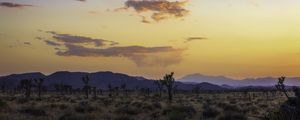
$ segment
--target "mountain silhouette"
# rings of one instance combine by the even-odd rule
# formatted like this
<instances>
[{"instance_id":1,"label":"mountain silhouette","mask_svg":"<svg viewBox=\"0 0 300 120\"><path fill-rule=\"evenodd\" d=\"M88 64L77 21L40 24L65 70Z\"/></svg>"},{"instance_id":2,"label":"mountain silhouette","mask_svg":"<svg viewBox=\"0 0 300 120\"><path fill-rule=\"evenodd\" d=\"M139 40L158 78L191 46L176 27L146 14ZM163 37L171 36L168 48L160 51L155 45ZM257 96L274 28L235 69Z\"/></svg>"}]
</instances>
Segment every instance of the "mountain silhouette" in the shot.
<instances>
[{"instance_id":1,"label":"mountain silhouette","mask_svg":"<svg viewBox=\"0 0 300 120\"><path fill-rule=\"evenodd\" d=\"M248 78L240 80L233 79L222 76L211 76L199 74L197 73L198 74L193 74L185 76L182 78L178 80L178 81L186 83L201 83L206 82L211 83L222 86L226 88L232 87L237 87L254 86L273 86L277 83L278 79L274 77L270 77L252 78ZM300 86L300 77L296 77L292 78L286 78L285 84L291 86Z\"/></svg>"},{"instance_id":2,"label":"mountain silhouette","mask_svg":"<svg viewBox=\"0 0 300 120\"><path fill-rule=\"evenodd\" d=\"M125 74L119 73L114 73L109 71L101 72L88 73L86 72L75 72L63 71L59 71L49 75L45 75L41 73L32 73L16 74L0 77L0 84L4 82L6 83L8 89L17 88L19 84L19 81L25 79L29 79L44 78L44 82L43 84L46 88L50 90L54 90L56 85L60 84L73 86L71 87L74 89L83 88L84 85L82 81L82 77L88 75L90 80L89 83L92 86L103 89L108 89L108 85L111 85L113 87L119 87L124 84L126 84L127 89L132 89L130 90L145 88L149 88L152 90L158 89L157 88L154 83L154 80L147 79L143 77L130 76ZM192 90L195 86L199 86L202 90L224 90L228 89L217 85L216 85L209 83L191 84L179 82L176 82L175 85L176 85L178 90Z\"/></svg>"}]
</instances>

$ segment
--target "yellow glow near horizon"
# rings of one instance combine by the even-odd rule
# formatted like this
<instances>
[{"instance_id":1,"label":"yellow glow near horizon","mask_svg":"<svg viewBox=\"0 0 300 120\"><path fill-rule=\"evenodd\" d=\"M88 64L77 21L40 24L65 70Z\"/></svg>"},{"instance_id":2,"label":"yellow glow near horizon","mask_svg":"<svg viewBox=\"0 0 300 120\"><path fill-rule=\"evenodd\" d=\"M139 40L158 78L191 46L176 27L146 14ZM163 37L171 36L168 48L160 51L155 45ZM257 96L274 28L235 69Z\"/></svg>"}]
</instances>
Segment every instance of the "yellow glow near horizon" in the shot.
<instances>
[{"instance_id":1,"label":"yellow glow near horizon","mask_svg":"<svg viewBox=\"0 0 300 120\"><path fill-rule=\"evenodd\" d=\"M149 24L141 23L141 16L132 9L128 11L115 12L114 9L123 7L125 0L116 1L104 0L93 0L82 3L75 1L65 1L61 3L57 0L53 2L50 1L38 2L30 0L14 1L37 5L35 7L23 8L19 9L0 7L0 52L1 50L0 71L1 75L34 71L40 71L46 73L50 73L61 70L80 71L112 71L154 78L158 78L167 72L174 71L177 77L181 77L187 74L195 73L199 73L211 75L222 75L240 79L247 77L270 76L278 76L283 75L292 76L296 76L300 75L300 33L300 12L300 1L296 0L256 0L257 4L253 5L249 0L222 0L218 1L204 0L191 0L185 8L190 11L189 15L182 18L173 18ZM48 46L42 41L34 38L41 37L51 40L51 35L42 32L38 32L39 29L46 31L54 31L59 33L103 39L119 42L121 46L129 46L136 45L148 47L165 46L169 46L185 49L181 62L167 67L161 66L155 66L139 67L132 61L125 57L64 57L55 55L55 51L52 46ZM189 37L204 37L209 39L188 42L188 43L183 42ZM24 42L30 42L32 45L25 45ZM89 11L95 11L95 14L90 14Z\"/></svg>"}]
</instances>

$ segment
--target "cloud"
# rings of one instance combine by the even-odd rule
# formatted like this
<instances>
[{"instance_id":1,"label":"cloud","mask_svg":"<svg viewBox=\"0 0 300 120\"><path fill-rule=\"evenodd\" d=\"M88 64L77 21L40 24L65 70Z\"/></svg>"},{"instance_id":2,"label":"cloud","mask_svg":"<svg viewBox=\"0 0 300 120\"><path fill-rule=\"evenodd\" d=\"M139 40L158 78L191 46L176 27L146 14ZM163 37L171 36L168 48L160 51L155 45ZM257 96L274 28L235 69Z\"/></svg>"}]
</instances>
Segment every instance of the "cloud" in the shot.
<instances>
[{"instance_id":1,"label":"cloud","mask_svg":"<svg viewBox=\"0 0 300 120\"><path fill-rule=\"evenodd\" d=\"M138 67L151 66L163 66L165 67L170 65L177 64L181 62L183 58L183 52L187 49L176 48L171 47L173 46L148 47L142 46L113 46L118 44L118 42L99 39L93 39L89 37L71 35L69 34L59 34L53 31L46 31L52 35L51 37L55 40L43 40L47 45L55 47L56 55L61 56L67 57L71 56L84 57L123 57L127 58L135 63ZM84 45L87 43L92 43L96 46L102 46L101 48L89 46ZM105 44L110 44L105 47L102 47Z\"/></svg>"},{"instance_id":2,"label":"cloud","mask_svg":"<svg viewBox=\"0 0 300 120\"><path fill-rule=\"evenodd\" d=\"M13 8L18 8L29 7L33 7L33 5L22 4L7 2L2 2L1 1L0 6L4 7Z\"/></svg>"},{"instance_id":3,"label":"cloud","mask_svg":"<svg viewBox=\"0 0 300 120\"><path fill-rule=\"evenodd\" d=\"M85 2L88 0L77 0L75 1Z\"/></svg>"},{"instance_id":4,"label":"cloud","mask_svg":"<svg viewBox=\"0 0 300 120\"><path fill-rule=\"evenodd\" d=\"M140 16L142 17L142 21L140 22L150 24L151 22L144 16Z\"/></svg>"},{"instance_id":5,"label":"cloud","mask_svg":"<svg viewBox=\"0 0 300 120\"><path fill-rule=\"evenodd\" d=\"M67 34L60 34L53 31L48 31L46 32L54 35L52 37L56 40L60 42L74 44L87 44L91 43L95 45L95 47L102 47L108 44L112 46L118 44L118 42L112 41L101 39L95 39L88 37L79 36Z\"/></svg>"},{"instance_id":6,"label":"cloud","mask_svg":"<svg viewBox=\"0 0 300 120\"><path fill-rule=\"evenodd\" d=\"M156 21L158 22L169 18L182 18L186 16L189 12L190 11L184 8L183 8L186 4L188 1L189 0L181 1L176 1L158 0L127 0L125 3L125 7L116 10L126 10L130 8L132 8L138 13L148 12L152 12L151 18Z\"/></svg>"},{"instance_id":7,"label":"cloud","mask_svg":"<svg viewBox=\"0 0 300 120\"><path fill-rule=\"evenodd\" d=\"M163 66L167 66L180 63L182 60L182 54L185 49L176 49L170 46L154 47L134 46L112 47L102 49L92 48L88 48L83 46L71 44L65 44L66 50L64 51L60 50L55 53L59 56L69 56L90 57L125 57L131 60L139 66L141 67L146 66L151 66L156 65Z\"/></svg>"},{"instance_id":8,"label":"cloud","mask_svg":"<svg viewBox=\"0 0 300 120\"><path fill-rule=\"evenodd\" d=\"M186 39L185 43L197 40L204 40L208 38L202 37L190 37Z\"/></svg>"},{"instance_id":9,"label":"cloud","mask_svg":"<svg viewBox=\"0 0 300 120\"><path fill-rule=\"evenodd\" d=\"M24 45L33 45L29 42L23 42Z\"/></svg>"},{"instance_id":10,"label":"cloud","mask_svg":"<svg viewBox=\"0 0 300 120\"><path fill-rule=\"evenodd\" d=\"M44 41L47 45L54 46L61 46L61 44L48 40L44 40Z\"/></svg>"}]
</instances>

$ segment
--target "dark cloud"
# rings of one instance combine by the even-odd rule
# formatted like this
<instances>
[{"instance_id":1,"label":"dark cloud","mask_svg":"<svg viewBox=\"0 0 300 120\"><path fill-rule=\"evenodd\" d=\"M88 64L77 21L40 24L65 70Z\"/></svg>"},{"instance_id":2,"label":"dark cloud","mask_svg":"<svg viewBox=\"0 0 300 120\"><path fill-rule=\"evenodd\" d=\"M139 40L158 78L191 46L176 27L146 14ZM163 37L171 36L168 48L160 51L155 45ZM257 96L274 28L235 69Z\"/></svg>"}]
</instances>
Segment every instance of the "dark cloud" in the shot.
<instances>
[{"instance_id":1,"label":"dark cloud","mask_svg":"<svg viewBox=\"0 0 300 120\"><path fill-rule=\"evenodd\" d=\"M104 46L108 44L112 46L113 45L117 45L118 43L119 42L112 41L101 39L95 39L88 37L78 36L67 34L60 34L53 31L48 31L47 33L53 34L52 38L53 37L56 40L60 42L74 44L87 44L92 43L96 46L94 47L100 47Z\"/></svg>"},{"instance_id":2,"label":"dark cloud","mask_svg":"<svg viewBox=\"0 0 300 120\"><path fill-rule=\"evenodd\" d=\"M151 16L152 19L158 22L159 21L172 17L178 18L182 18L186 16L189 12L190 11L184 8L183 8L188 1L187 0L183 1L176 1L158 0L127 0L125 3L125 7L117 10L122 10L120 9L126 10L129 8L133 8L137 13L148 12L153 12Z\"/></svg>"},{"instance_id":3,"label":"dark cloud","mask_svg":"<svg viewBox=\"0 0 300 120\"><path fill-rule=\"evenodd\" d=\"M64 51L59 50L56 54L60 56L69 56L90 57L124 57L128 58L134 62L139 66L147 66L154 65L167 66L181 62L184 49L176 49L170 46L156 47L131 46L119 47L111 47L102 49L92 48L88 48L83 46L71 44L65 44L66 50Z\"/></svg>"},{"instance_id":4,"label":"dark cloud","mask_svg":"<svg viewBox=\"0 0 300 120\"><path fill-rule=\"evenodd\" d=\"M2 2L1 1L0 6L4 7L15 8L19 8L28 7L32 7L33 5L22 4L7 2Z\"/></svg>"},{"instance_id":5,"label":"dark cloud","mask_svg":"<svg viewBox=\"0 0 300 120\"><path fill-rule=\"evenodd\" d=\"M61 44L48 40L44 40L44 41L47 45L54 46L61 46Z\"/></svg>"},{"instance_id":6,"label":"dark cloud","mask_svg":"<svg viewBox=\"0 0 300 120\"><path fill-rule=\"evenodd\" d=\"M190 37L188 38L187 38L185 42L187 42L185 43L193 41L198 40L204 40L208 38L202 37Z\"/></svg>"}]
</instances>

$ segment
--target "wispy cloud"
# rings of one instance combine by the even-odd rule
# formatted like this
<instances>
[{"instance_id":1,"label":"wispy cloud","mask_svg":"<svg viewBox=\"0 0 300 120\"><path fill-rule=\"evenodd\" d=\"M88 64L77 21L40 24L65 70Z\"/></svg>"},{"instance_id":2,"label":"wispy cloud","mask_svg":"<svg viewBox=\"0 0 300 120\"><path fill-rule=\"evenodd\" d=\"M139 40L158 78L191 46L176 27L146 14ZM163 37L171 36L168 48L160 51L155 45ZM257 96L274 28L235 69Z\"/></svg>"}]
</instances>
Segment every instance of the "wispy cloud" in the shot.
<instances>
[{"instance_id":1,"label":"wispy cloud","mask_svg":"<svg viewBox=\"0 0 300 120\"><path fill-rule=\"evenodd\" d=\"M83 46L70 44L65 44L65 46L67 50L63 51L57 51L56 55L63 56L69 56L90 57L124 57L128 58L134 62L139 66L141 67L146 66L158 65L163 66L167 66L180 63L182 59L182 53L185 49L176 49L170 46L156 47L131 46L117 47L113 47L102 49L92 48L88 48Z\"/></svg>"},{"instance_id":2,"label":"wispy cloud","mask_svg":"<svg viewBox=\"0 0 300 120\"><path fill-rule=\"evenodd\" d=\"M52 37L56 40L60 42L66 43L77 44L87 44L91 43L95 45L95 47L102 47L108 44L112 46L115 45L119 44L118 43L114 41L107 40L101 39L96 39L88 37L72 35L68 34L60 34L53 31L48 31L49 32L46 32L54 35Z\"/></svg>"},{"instance_id":3,"label":"wispy cloud","mask_svg":"<svg viewBox=\"0 0 300 120\"><path fill-rule=\"evenodd\" d=\"M18 8L29 7L33 7L33 5L23 4L16 3L6 2L1 2L0 5L0 7L4 7L13 8Z\"/></svg>"},{"instance_id":4,"label":"wispy cloud","mask_svg":"<svg viewBox=\"0 0 300 120\"><path fill-rule=\"evenodd\" d=\"M208 38L202 37L190 37L186 39L185 43L193 41L202 40L206 40Z\"/></svg>"},{"instance_id":5,"label":"wispy cloud","mask_svg":"<svg viewBox=\"0 0 300 120\"><path fill-rule=\"evenodd\" d=\"M44 40L44 41L47 45L54 46L61 46L61 44L48 40Z\"/></svg>"},{"instance_id":6,"label":"wispy cloud","mask_svg":"<svg viewBox=\"0 0 300 120\"><path fill-rule=\"evenodd\" d=\"M77 0L75 1L85 2L88 0Z\"/></svg>"},{"instance_id":7,"label":"wispy cloud","mask_svg":"<svg viewBox=\"0 0 300 120\"><path fill-rule=\"evenodd\" d=\"M159 0L127 0L125 3L125 7L118 9L117 10L117 11L122 10L128 10L129 8L133 8L137 13L152 12L151 18L156 21L158 22L169 18L182 18L186 16L189 12L190 11L184 8L184 7L188 1L189 0L181 1L177 1ZM142 23L144 20L143 18L143 20Z\"/></svg>"},{"instance_id":8,"label":"wispy cloud","mask_svg":"<svg viewBox=\"0 0 300 120\"><path fill-rule=\"evenodd\" d=\"M24 45L33 45L29 42L23 42Z\"/></svg>"},{"instance_id":9,"label":"wispy cloud","mask_svg":"<svg viewBox=\"0 0 300 120\"><path fill-rule=\"evenodd\" d=\"M84 45L84 43L93 43L96 45L103 46L103 43L95 43L95 39L91 39L90 37L76 36L68 34L59 34L49 31L51 32L47 32L53 35L52 36L56 42L49 40L43 40L47 45L55 47L56 55L61 56L67 57L71 56L84 57L123 57L127 58L135 63L138 67L153 66L167 66L180 63L183 58L183 52L187 49L175 48L171 46L148 47L142 46L111 46L98 48L96 47L89 47ZM118 43L113 41L108 41L112 43Z\"/></svg>"}]
</instances>

